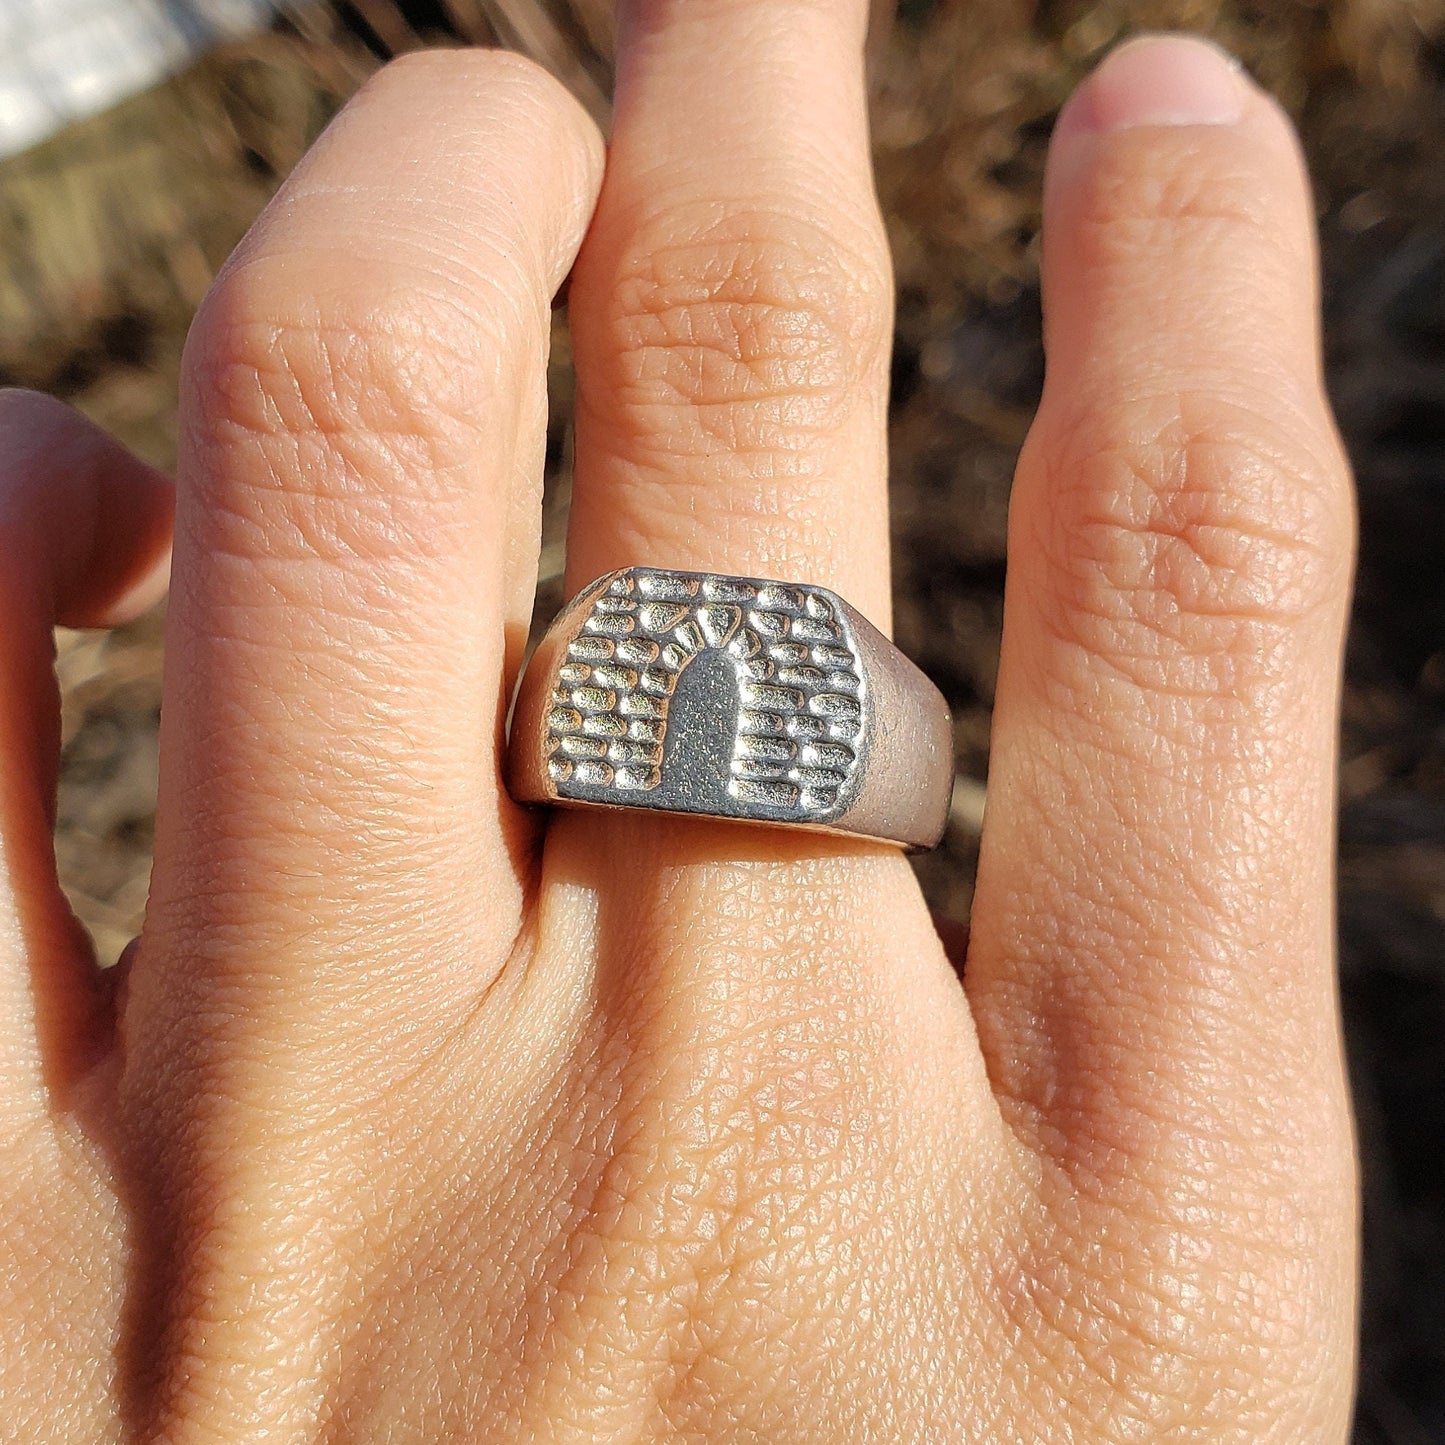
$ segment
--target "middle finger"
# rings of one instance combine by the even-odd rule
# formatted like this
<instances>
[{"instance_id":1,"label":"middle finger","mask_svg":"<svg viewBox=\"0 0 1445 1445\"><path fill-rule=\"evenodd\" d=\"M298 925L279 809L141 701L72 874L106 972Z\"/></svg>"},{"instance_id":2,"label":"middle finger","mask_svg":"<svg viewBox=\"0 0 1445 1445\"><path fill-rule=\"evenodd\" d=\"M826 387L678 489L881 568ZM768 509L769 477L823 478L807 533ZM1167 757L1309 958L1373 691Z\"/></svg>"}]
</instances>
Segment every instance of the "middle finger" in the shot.
<instances>
[{"instance_id":1,"label":"middle finger","mask_svg":"<svg viewBox=\"0 0 1445 1445\"><path fill-rule=\"evenodd\" d=\"M904 1174L934 1175L993 1156L988 1112L955 1108L960 1088L987 1097L961 998L907 864L896 850L870 843L637 811L574 811L552 819L545 853L541 912L565 942L528 973L538 998L589 997L598 1016L596 1107L607 1109L606 1195L620 1228L594 1215L600 1237L571 1318L582 1319L548 1385L569 1394L539 1396L538 1410L572 1417L578 1401L606 1399L612 1412L592 1432L634 1435L649 1390L669 1389L669 1431L715 1438L721 1401L737 1434L772 1439L805 1399L821 1401L813 1435L833 1440L855 1432L839 1422L875 1419L881 1312L852 1309L829 1260L868 1260L869 1282L916 1279L919 1258L900 1222L911 1198L943 1198L938 1178L900 1187ZM869 168L863 77L866 0L635 0L623 8L615 129L602 196L569 293L578 387L578 459L568 557L571 587L628 564L752 575L833 587L881 627L888 616L885 421L892 283ZM736 1362L756 1360L759 1339L786 1368L749 1379ZM605 1322L620 1319L630 1332L620 1352Z\"/></svg>"},{"instance_id":2,"label":"middle finger","mask_svg":"<svg viewBox=\"0 0 1445 1445\"><path fill-rule=\"evenodd\" d=\"M892 278L870 171L862 61L867 0L724 0L703 4L636 0L622 7L615 127L602 199L574 276L571 309L578 374L578 465L569 548L569 584L574 589L610 568L636 563L753 574L834 586L881 628L888 622L885 423Z\"/></svg>"}]
</instances>

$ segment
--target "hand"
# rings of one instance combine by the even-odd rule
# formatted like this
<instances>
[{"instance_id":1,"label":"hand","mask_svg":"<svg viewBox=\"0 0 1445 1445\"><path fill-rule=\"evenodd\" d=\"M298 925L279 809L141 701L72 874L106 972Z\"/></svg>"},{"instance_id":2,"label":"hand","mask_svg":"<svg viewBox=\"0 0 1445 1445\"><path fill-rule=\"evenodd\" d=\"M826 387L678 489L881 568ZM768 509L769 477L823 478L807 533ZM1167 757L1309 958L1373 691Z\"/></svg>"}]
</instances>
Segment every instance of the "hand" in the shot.
<instances>
[{"instance_id":1,"label":"hand","mask_svg":"<svg viewBox=\"0 0 1445 1445\"><path fill-rule=\"evenodd\" d=\"M632 561L818 581L887 625L885 418L891 281L869 174L861 64L864 0L626 5L612 152L553 82L504 54L431 54L387 68L334 123L217 280L187 348L153 894L120 989L96 971L55 886L48 839L58 728L47 666L50 624L113 622L155 595L169 533L169 487L52 402L10 396L0 456L4 889L0 981L4 1246L0 1418L16 1441L999 1441L1340 1441L1351 1395L1353 1167L1331 974L1332 745L1352 529L1346 470L1320 387L1311 210L1291 130L1274 104L1199 43L1153 39L1118 52L1069 104L1055 135L1045 205L1048 384L1017 478L989 813L962 989L901 855L880 845L638 814L525 813L501 789L498 756L535 579L550 299L568 272L580 400L568 587Z\"/></svg>"}]
</instances>

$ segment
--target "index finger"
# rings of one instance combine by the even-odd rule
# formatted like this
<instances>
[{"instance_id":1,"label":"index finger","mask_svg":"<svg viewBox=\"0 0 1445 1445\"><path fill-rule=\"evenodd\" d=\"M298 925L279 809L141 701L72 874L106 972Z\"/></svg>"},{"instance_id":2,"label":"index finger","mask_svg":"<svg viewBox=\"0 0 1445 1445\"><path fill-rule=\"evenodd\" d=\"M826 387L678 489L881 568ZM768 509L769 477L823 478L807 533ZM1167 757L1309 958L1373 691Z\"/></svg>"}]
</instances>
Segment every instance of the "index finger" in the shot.
<instances>
[{"instance_id":1,"label":"index finger","mask_svg":"<svg viewBox=\"0 0 1445 1445\"><path fill-rule=\"evenodd\" d=\"M441 1023L486 983L515 937L524 896L528 825L500 788L497 754L509 667L519 659L535 578L551 296L570 264L596 194L601 140L580 107L537 67L504 53L432 52L390 65L352 101L296 170L218 279L190 335L182 400L181 475L167 662L154 888L129 999L144 1047L174 1058L166 1033L222 998L248 1036L303 1019L322 1036L407 1016Z\"/></svg>"}]
</instances>

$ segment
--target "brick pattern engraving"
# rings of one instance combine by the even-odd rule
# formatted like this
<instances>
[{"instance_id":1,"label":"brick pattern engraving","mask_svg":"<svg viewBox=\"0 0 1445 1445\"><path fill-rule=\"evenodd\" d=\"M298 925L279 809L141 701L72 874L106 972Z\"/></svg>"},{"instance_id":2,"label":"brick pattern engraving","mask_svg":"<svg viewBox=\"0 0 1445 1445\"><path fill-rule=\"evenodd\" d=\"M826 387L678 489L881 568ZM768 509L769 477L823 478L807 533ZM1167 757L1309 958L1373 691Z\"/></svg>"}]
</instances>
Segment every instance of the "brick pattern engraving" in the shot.
<instances>
[{"instance_id":1,"label":"brick pattern engraving","mask_svg":"<svg viewBox=\"0 0 1445 1445\"><path fill-rule=\"evenodd\" d=\"M718 576L636 569L618 575L594 602L558 671L547 717L546 751L551 779L561 792L637 803L662 785L669 710L680 674L704 650L725 652L735 671L739 702L725 811L825 822L845 805L858 761L864 724L864 681L853 641L835 600L816 589Z\"/></svg>"}]
</instances>

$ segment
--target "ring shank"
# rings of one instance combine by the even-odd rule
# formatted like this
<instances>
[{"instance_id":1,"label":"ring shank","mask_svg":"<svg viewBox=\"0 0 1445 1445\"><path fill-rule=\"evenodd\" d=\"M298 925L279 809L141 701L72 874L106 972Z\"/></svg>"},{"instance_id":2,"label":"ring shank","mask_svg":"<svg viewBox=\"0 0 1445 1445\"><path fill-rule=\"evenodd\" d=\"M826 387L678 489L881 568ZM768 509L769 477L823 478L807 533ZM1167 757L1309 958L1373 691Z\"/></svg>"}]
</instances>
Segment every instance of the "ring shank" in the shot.
<instances>
[{"instance_id":1,"label":"ring shank","mask_svg":"<svg viewBox=\"0 0 1445 1445\"><path fill-rule=\"evenodd\" d=\"M939 845L947 825L954 770L952 719L945 699L928 678L887 637L856 613L853 626L874 701L868 762L859 792L841 830L900 843L913 850L929 850Z\"/></svg>"}]
</instances>

